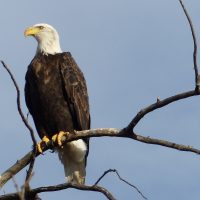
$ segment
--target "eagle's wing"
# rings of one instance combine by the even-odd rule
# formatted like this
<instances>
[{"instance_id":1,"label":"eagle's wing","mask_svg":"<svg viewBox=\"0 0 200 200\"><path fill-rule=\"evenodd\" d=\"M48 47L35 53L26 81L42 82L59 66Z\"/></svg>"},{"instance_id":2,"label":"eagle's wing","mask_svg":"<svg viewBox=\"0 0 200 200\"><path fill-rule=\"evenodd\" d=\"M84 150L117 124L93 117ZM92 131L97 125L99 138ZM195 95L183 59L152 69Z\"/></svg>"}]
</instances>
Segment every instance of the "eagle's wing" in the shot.
<instances>
[{"instance_id":1,"label":"eagle's wing","mask_svg":"<svg viewBox=\"0 0 200 200\"><path fill-rule=\"evenodd\" d=\"M86 82L82 72L81 71L73 58L69 52L68 52L60 54L62 55L60 69L62 81L63 91L65 98L68 103L73 120L75 130L85 130L90 129L90 120L89 103L87 89ZM83 140L86 142L87 147L87 151L85 157L86 158L87 158L89 151L89 138ZM85 159L85 167L87 163L87 159Z\"/></svg>"},{"instance_id":2,"label":"eagle's wing","mask_svg":"<svg viewBox=\"0 0 200 200\"><path fill-rule=\"evenodd\" d=\"M43 138L45 134L45 131L43 125L43 121L39 112L36 111L38 110L42 110L37 108L39 107L40 108L40 105L38 101L36 100L39 98L36 98L37 94L37 93L33 92L35 91L34 80L34 75L32 71L32 61L31 63L28 67L28 69L25 78L25 86L24 91L25 97L25 101L30 114L31 114L34 119L34 122L38 133L41 139L42 138Z\"/></svg>"},{"instance_id":3,"label":"eagle's wing","mask_svg":"<svg viewBox=\"0 0 200 200\"><path fill-rule=\"evenodd\" d=\"M25 83L24 94L25 92L25 98L26 104L30 113L32 114L32 109L30 95L30 85L29 81L27 77L28 77L28 73L30 73L29 70L28 70L25 77L26 82Z\"/></svg>"},{"instance_id":4,"label":"eagle's wing","mask_svg":"<svg viewBox=\"0 0 200 200\"><path fill-rule=\"evenodd\" d=\"M75 130L86 130L90 128L90 119L89 106L88 95L87 91L86 82L82 72L81 71L73 58L69 52L65 53L61 53L62 56L60 68L64 96L68 103L73 120Z\"/></svg>"}]
</instances>

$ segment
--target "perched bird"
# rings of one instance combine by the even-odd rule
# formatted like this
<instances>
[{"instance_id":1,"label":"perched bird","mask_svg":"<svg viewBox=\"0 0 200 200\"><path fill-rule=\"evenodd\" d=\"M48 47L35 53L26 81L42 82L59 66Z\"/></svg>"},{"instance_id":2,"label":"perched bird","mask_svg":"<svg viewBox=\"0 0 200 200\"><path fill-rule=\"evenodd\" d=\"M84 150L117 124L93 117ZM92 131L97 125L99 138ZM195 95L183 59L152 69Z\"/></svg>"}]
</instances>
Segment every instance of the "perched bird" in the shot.
<instances>
[{"instance_id":1,"label":"perched bird","mask_svg":"<svg viewBox=\"0 0 200 200\"><path fill-rule=\"evenodd\" d=\"M26 80L25 87L25 98L28 109L33 118L38 134L42 140L38 145L38 151L42 151L41 147L42 142L47 143L53 138L62 138L57 136L65 134L64 132L68 132L70 134L76 134L77 131L90 129L90 118L88 96L85 78L75 61L69 52L62 52L57 31L51 26L47 24L41 23L32 26L26 29L24 33L25 36L32 36L37 40L38 44L35 56L28 67L25 79ZM84 184L85 180L86 172L85 168L89 149L89 139L78 139L80 140L73 141L56 148L59 158L64 166L65 175L69 183ZM58 141L59 145L62 142Z\"/></svg>"}]
</instances>

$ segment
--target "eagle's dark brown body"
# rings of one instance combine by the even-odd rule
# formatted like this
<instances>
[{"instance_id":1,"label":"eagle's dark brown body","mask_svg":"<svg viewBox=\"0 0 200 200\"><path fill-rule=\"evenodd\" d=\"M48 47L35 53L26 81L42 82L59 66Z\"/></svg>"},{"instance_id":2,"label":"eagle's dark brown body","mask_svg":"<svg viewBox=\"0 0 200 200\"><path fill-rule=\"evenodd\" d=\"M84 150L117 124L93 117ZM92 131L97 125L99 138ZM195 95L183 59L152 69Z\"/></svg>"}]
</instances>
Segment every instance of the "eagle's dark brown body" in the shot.
<instances>
[{"instance_id":1,"label":"eagle's dark brown body","mask_svg":"<svg viewBox=\"0 0 200 200\"><path fill-rule=\"evenodd\" d=\"M66 131L73 132L73 130L84 130L90 128L90 119L88 97L85 79L81 71L75 62L70 53L61 53L54 55L49 55L37 54L28 67L28 70L26 74L25 95L26 103L35 123L38 133L41 138L45 136L51 137L60 131ZM87 139L85 142L89 145Z\"/></svg>"}]
</instances>

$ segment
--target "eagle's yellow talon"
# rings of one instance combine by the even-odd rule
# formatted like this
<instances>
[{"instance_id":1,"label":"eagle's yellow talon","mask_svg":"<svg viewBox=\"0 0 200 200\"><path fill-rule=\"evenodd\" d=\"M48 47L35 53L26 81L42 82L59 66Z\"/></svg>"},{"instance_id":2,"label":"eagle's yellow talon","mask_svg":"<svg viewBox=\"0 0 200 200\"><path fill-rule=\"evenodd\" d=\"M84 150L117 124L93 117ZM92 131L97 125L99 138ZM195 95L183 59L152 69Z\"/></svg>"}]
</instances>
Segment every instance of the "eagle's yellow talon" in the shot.
<instances>
[{"instance_id":1,"label":"eagle's yellow talon","mask_svg":"<svg viewBox=\"0 0 200 200\"><path fill-rule=\"evenodd\" d=\"M42 141L46 143L46 144L51 140L46 136L45 135L42 139Z\"/></svg>"},{"instance_id":2,"label":"eagle's yellow talon","mask_svg":"<svg viewBox=\"0 0 200 200\"><path fill-rule=\"evenodd\" d=\"M62 144L62 140L61 142L62 136L66 133L62 131L61 130L58 134L57 139L58 146L60 146L61 148Z\"/></svg>"},{"instance_id":3,"label":"eagle's yellow talon","mask_svg":"<svg viewBox=\"0 0 200 200\"><path fill-rule=\"evenodd\" d=\"M60 131L57 135L57 142L59 147L62 147L62 137L67 135L68 133L69 132Z\"/></svg>"},{"instance_id":4,"label":"eagle's yellow talon","mask_svg":"<svg viewBox=\"0 0 200 200\"><path fill-rule=\"evenodd\" d=\"M58 134L56 134L52 136L52 141L55 143L57 140Z\"/></svg>"},{"instance_id":5,"label":"eagle's yellow talon","mask_svg":"<svg viewBox=\"0 0 200 200\"><path fill-rule=\"evenodd\" d=\"M40 141L38 144L37 142L37 153L38 151L41 155L43 151L42 152L41 143Z\"/></svg>"},{"instance_id":6,"label":"eagle's yellow talon","mask_svg":"<svg viewBox=\"0 0 200 200\"><path fill-rule=\"evenodd\" d=\"M37 144L37 150L39 153L43 153L42 148L41 146L43 142L47 145L48 142L50 141L48 137L46 136L45 136L41 139L43 140L38 143Z\"/></svg>"}]
</instances>

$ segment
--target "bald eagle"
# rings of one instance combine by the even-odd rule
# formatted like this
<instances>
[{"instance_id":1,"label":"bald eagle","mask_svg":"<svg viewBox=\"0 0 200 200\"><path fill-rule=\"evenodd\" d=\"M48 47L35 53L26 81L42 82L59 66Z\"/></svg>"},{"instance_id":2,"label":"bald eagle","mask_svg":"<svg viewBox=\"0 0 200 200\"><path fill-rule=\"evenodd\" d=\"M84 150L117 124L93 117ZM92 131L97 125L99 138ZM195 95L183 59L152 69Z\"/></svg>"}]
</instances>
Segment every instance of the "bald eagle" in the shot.
<instances>
[{"instance_id":1,"label":"bald eagle","mask_svg":"<svg viewBox=\"0 0 200 200\"><path fill-rule=\"evenodd\" d=\"M36 54L30 64L29 64L25 78L26 81L25 86L25 96L26 104L33 119L38 133L43 142L48 142L56 133L68 132L71 134L75 134L77 130L83 130L90 129L90 119L88 97L86 82L82 72L69 52L62 52L60 47L59 36L56 30L50 25L42 23L43 24L37 24L27 28L24 33L25 36L32 36L37 40L38 44ZM84 184L86 173L85 167L89 149L89 139L80 139L68 143L63 146L57 148L59 158L64 166L65 175L68 181L68 182L80 184ZM41 143L38 144L39 151L41 151L40 147Z\"/></svg>"}]
</instances>

